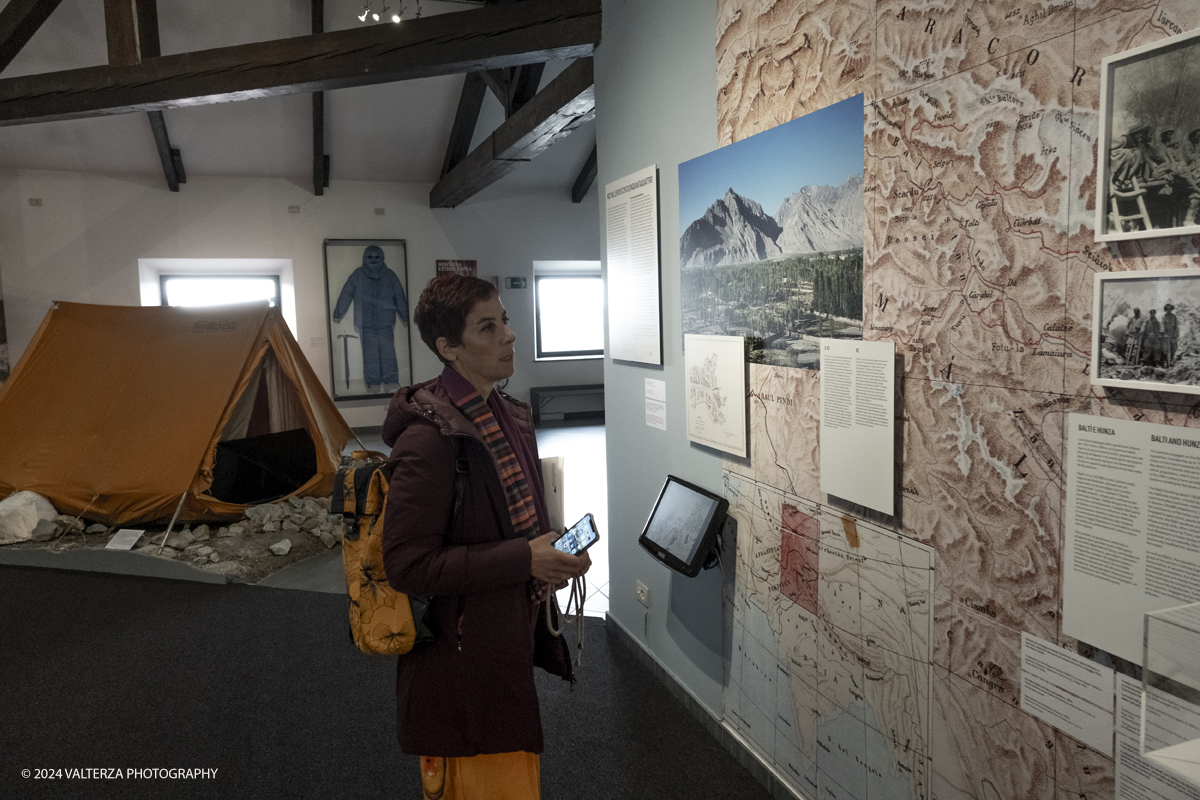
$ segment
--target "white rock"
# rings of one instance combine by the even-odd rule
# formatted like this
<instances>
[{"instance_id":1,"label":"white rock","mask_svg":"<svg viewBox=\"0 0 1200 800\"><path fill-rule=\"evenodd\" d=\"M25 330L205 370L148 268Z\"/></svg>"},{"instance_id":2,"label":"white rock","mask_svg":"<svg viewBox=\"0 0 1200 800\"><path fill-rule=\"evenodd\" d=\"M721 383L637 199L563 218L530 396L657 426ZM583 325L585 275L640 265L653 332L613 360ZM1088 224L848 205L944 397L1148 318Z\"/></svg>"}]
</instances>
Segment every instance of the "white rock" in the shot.
<instances>
[{"instance_id":1,"label":"white rock","mask_svg":"<svg viewBox=\"0 0 1200 800\"><path fill-rule=\"evenodd\" d=\"M40 520L52 520L57 513L50 501L34 492L22 491L14 494L0 502L0 545L30 540L34 528Z\"/></svg>"},{"instance_id":2,"label":"white rock","mask_svg":"<svg viewBox=\"0 0 1200 800\"><path fill-rule=\"evenodd\" d=\"M88 534L98 534L107 532L109 528L105 524L95 523L88 526L85 531Z\"/></svg>"},{"instance_id":3,"label":"white rock","mask_svg":"<svg viewBox=\"0 0 1200 800\"><path fill-rule=\"evenodd\" d=\"M214 552L214 548L207 546L199 546L195 552L197 556L202 556L206 557Z\"/></svg>"},{"instance_id":4,"label":"white rock","mask_svg":"<svg viewBox=\"0 0 1200 800\"><path fill-rule=\"evenodd\" d=\"M328 549L333 547L337 542L331 533L324 531L319 531L319 537Z\"/></svg>"},{"instance_id":5,"label":"white rock","mask_svg":"<svg viewBox=\"0 0 1200 800\"><path fill-rule=\"evenodd\" d=\"M192 531L194 537L194 541L201 542L209 540L211 533L210 525L202 524Z\"/></svg>"},{"instance_id":6,"label":"white rock","mask_svg":"<svg viewBox=\"0 0 1200 800\"><path fill-rule=\"evenodd\" d=\"M280 531L281 526L280 522L276 520L270 520L262 525L262 531L265 533L271 533Z\"/></svg>"},{"instance_id":7,"label":"white rock","mask_svg":"<svg viewBox=\"0 0 1200 800\"><path fill-rule=\"evenodd\" d=\"M62 529L52 520L39 520L31 533L31 540L37 542L43 542L52 540L62 535Z\"/></svg>"},{"instance_id":8,"label":"white rock","mask_svg":"<svg viewBox=\"0 0 1200 800\"><path fill-rule=\"evenodd\" d=\"M291 544L290 540L285 538L269 546L270 551L276 555L281 556L288 554L291 548Z\"/></svg>"},{"instance_id":9,"label":"white rock","mask_svg":"<svg viewBox=\"0 0 1200 800\"><path fill-rule=\"evenodd\" d=\"M168 546L181 551L194 542L191 532L187 531L173 531L166 543ZM151 543L157 545L162 543L165 533L160 533L150 539Z\"/></svg>"},{"instance_id":10,"label":"white rock","mask_svg":"<svg viewBox=\"0 0 1200 800\"><path fill-rule=\"evenodd\" d=\"M232 531L231 527L220 527L216 533L217 538L228 538L234 535Z\"/></svg>"},{"instance_id":11,"label":"white rock","mask_svg":"<svg viewBox=\"0 0 1200 800\"><path fill-rule=\"evenodd\" d=\"M218 553L214 552L210 553L208 557L211 563L217 563L220 559Z\"/></svg>"}]
</instances>

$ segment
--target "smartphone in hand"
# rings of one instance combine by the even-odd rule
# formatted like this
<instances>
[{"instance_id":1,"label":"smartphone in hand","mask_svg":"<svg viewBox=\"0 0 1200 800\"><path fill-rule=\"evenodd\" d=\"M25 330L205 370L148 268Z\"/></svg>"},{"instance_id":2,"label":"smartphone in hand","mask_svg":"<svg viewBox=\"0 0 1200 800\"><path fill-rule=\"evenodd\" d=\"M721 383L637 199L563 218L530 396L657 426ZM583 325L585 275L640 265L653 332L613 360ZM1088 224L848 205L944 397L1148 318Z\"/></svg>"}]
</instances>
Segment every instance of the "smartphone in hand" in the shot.
<instances>
[{"instance_id":1,"label":"smartphone in hand","mask_svg":"<svg viewBox=\"0 0 1200 800\"><path fill-rule=\"evenodd\" d=\"M560 551L572 555L576 555L582 552L599 540L599 534L592 514L588 513L557 540L553 546Z\"/></svg>"}]
</instances>

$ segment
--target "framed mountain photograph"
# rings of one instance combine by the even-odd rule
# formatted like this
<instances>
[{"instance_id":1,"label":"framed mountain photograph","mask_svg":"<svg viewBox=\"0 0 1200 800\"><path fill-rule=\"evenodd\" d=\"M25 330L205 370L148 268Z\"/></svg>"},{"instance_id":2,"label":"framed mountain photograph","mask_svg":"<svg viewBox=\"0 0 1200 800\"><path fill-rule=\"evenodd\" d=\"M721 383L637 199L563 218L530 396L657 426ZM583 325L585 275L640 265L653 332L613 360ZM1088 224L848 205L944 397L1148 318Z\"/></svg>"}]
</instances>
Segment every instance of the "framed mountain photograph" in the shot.
<instances>
[{"instance_id":1,"label":"framed mountain photograph","mask_svg":"<svg viewBox=\"0 0 1200 800\"><path fill-rule=\"evenodd\" d=\"M753 363L819 369L819 338L861 339L863 334L864 122L863 95L856 96L679 165L681 302L684 334L741 336L747 339L748 359Z\"/></svg>"}]
</instances>

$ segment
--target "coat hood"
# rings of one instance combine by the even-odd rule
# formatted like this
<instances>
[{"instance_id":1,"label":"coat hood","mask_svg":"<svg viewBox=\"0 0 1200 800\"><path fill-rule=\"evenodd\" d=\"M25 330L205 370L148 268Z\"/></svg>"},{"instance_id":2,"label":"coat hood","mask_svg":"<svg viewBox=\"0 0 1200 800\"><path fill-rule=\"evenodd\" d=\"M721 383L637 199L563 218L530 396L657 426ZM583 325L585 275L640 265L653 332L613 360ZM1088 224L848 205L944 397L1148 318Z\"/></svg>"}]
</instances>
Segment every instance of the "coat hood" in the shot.
<instances>
[{"instance_id":1,"label":"coat hood","mask_svg":"<svg viewBox=\"0 0 1200 800\"><path fill-rule=\"evenodd\" d=\"M402 432L414 423L436 425L444 436L458 435L469 436L483 442L482 434L458 409L448 397L439 378L401 388L393 395L381 432L381 437L389 448L393 447ZM519 420L532 432L531 414L527 405L502 392L502 396L509 401Z\"/></svg>"},{"instance_id":2,"label":"coat hood","mask_svg":"<svg viewBox=\"0 0 1200 800\"><path fill-rule=\"evenodd\" d=\"M477 430L450 401L438 379L428 381L399 389L393 396L381 432L382 439L389 448L393 447L400 434L412 424L432 424L437 426L443 435L463 435L480 438Z\"/></svg>"},{"instance_id":3,"label":"coat hood","mask_svg":"<svg viewBox=\"0 0 1200 800\"><path fill-rule=\"evenodd\" d=\"M369 278L376 280L383 278L385 274L390 270L385 262L380 262L375 264L370 264L364 263L362 267Z\"/></svg>"}]
</instances>

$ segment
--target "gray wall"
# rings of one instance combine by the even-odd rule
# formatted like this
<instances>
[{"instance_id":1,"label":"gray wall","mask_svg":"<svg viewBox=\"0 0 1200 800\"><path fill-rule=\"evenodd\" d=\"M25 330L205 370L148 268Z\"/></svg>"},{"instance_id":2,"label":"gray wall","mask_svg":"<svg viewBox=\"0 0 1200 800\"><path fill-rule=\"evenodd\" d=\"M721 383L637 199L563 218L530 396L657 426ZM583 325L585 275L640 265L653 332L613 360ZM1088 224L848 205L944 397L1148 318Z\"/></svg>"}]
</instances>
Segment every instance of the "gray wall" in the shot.
<instances>
[{"instance_id":1,"label":"gray wall","mask_svg":"<svg viewBox=\"0 0 1200 800\"><path fill-rule=\"evenodd\" d=\"M720 493L723 465L717 453L688 444L683 426L684 388L679 286L677 165L716 148L715 7L713 0L680 0L670 3L605 0L603 40L595 52L599 189L637 170L656 163L659 171L664 367L640 367L606 358L605 367L609 509L610 614L702 703L719 716L722 696L720 575L713 571L695 579L677 578L638 547L637 538L668 472ZM644 378L667 381L667 431L647 427L644 422ZM637 579L651 589L651 608L645 609L634 596Z\"/></svg>"},{"instance_id":2,"label":"gray wall","mask_svg":"<svg viewBox=\"0 0 1200 800\"><path fill-rule=\"evenodd\" d=\"M531 288L501 291L518 337L518 362L508 391L524 400L531 386L600 383L603 369L597 361L534 362L533 260L596 260L599 256L596 191L574 205L566 189L517 193L499 183L456 209L429 209L427 184L335 181L323 197L313 197L310 186L280 178L193 176L179 193L168 192L160 176L0 169L0 264L12 361L21 356L53 300L123 305L139 304L139 258L257 258L290 259L295 273L297 339L316 372L328 389L329 371L322 240L326 238L406 238L411 305L434 273L436 259L476 259L481 277L525 276ZM339 408L352 426L382 425L386 399L340 402ZM424 381L440 372L441 366L413 330L413 378ZM29 206L28 198L40 198L41 206ZM299 215L287 212L290 204L300 207Z\"/></svg>"}]
</instances>

